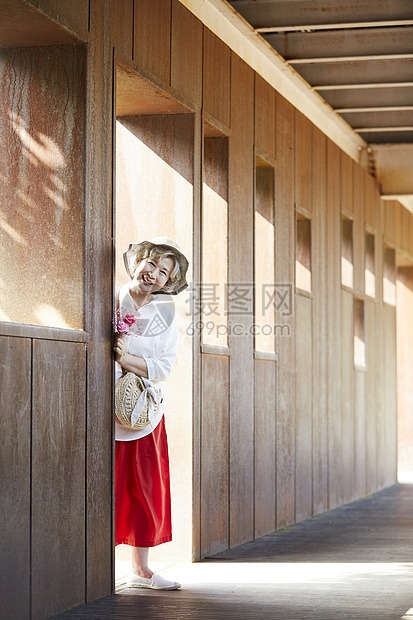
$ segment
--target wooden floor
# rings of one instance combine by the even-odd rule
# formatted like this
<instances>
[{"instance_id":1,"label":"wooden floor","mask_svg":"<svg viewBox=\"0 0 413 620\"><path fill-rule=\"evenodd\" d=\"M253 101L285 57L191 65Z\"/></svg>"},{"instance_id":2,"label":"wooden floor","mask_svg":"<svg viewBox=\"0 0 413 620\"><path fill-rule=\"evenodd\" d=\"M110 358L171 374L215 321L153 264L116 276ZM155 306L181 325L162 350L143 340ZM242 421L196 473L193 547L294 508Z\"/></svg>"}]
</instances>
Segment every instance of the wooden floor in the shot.
<instances>
[{"instance_id":1,"label":"wooden floor","mask_svg":"<svg viewBox=\"0 0 413 620\"><path fill-rule=\"evenodd\" d=\"M413 620L413 483L395 486L359 501L218 555L196 564L171 566L161 573L167 577L174 578L182 582L182 591L158 592L121 588L116 595L56 616L62 620L89 618L171 620L189 619L194 620L267 620L371 620Z\"/></svg>"}]
</instances>

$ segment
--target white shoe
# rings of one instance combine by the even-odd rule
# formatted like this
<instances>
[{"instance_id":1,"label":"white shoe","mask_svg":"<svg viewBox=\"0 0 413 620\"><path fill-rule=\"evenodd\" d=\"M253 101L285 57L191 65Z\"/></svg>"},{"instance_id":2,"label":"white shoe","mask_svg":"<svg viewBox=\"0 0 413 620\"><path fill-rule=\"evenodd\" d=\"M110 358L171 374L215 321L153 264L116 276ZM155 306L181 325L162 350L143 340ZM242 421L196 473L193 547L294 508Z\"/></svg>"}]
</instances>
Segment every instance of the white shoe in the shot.
<instances>
[{"instance_id":1,"label":"white shoe","mask_svg":"<svg viewBox=\"0 0 413 620\"><path fill-rule=\"evenodd\" d=\"M146 588L164 590L175 590L180 588L181 584L177 582L167 580L155 572L150 579L144 578L139 576L134 573L131 573L128 578L127 583L126 582L127 587L142 588Z\"/></svg>"}]
</instances>

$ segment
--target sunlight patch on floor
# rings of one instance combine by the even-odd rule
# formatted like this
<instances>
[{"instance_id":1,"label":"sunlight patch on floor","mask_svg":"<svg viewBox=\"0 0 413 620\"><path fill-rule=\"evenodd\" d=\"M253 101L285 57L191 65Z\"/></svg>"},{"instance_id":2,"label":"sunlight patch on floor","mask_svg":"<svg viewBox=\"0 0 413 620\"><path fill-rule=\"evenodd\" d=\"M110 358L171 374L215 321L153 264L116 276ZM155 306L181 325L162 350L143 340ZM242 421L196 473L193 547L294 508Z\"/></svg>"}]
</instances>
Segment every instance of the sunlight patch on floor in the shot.
<instances>
[{"instance_id":1,"label":"sunlight patch on floor","mask_svg":"<svg viewBox=\"0 0 413 620\"><path fill-rule=\"evenodd\" d=\"M413 563L279 563L203 562L190 564L152 564L152 569L161 573L164 577L177 580L186 585L195 584L218 584L222 585L241 584L257 585L274 584L297 584L329 582L335 581L339 582L372 576L391 576L411 578L413 574ZM129 562L116 562L116 582L118 587L124 586L130 567Z\"/></svg>"}]
</instances>

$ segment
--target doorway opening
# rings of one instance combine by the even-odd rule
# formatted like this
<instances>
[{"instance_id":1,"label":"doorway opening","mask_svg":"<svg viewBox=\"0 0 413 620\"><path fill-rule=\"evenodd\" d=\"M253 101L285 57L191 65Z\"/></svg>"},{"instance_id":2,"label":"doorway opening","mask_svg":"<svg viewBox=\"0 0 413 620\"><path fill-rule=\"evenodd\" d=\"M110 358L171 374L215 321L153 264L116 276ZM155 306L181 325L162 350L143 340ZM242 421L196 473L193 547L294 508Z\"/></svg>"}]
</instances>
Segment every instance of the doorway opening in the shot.
<instances>
[{"instance_id":1,"label":"doorway opening","mask_svg":"<svg viewBox=\"0 0 413 620\"><path fill-rule=\"evenodd\" d=\"M115 286L120 286L129 281L123 263L123 255L129 244L162 236L175 239L191 263L193 236L194 168L194 113L183 105L130 69L116 65L116 116L114 165L116 240ZM150 563L158 570L163 564L180 561L192 561L192 551L192 336L188 327L191 323L190 292L186 291L173 298L178 319L179 333L178 359L169 378L165 414L168 435L171 478L173 541L150 549ZM122 586L129 568L129 548L120 544L115 551L116 586ZM186 277L191 282L191 272Z\"/></svg>"}]
</instances>

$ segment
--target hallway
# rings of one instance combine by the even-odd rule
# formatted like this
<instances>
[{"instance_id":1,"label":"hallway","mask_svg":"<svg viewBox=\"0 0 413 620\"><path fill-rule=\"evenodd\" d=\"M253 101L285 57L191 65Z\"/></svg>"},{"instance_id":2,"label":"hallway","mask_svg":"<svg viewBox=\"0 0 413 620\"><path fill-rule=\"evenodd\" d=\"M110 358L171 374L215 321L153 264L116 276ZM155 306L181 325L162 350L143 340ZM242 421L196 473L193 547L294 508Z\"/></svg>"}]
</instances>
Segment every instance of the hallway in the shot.
<instances>
[{"instance_id":1,"label":"hallway","mask_svg":"<svg viewBox=\"0 0 413 620\"><path fill-rule=\"evenodd\" d=\"M413 484L399 484L358 501L207 559L201 563L169 566L160 571L182 583L182 590L174 592L156 592L118 587L117 595L54 617L63 620L87 618L173 620L185 619L230 620L406 620L413 619L413 549L412 532L413 510Z\"/></svg>"}]
</instances>

